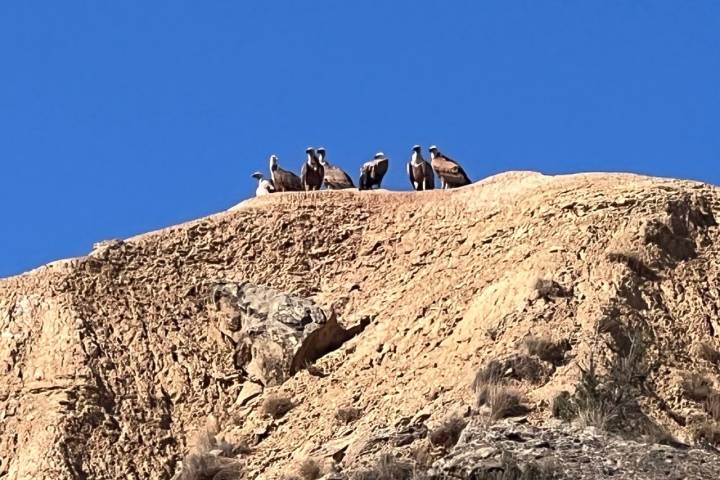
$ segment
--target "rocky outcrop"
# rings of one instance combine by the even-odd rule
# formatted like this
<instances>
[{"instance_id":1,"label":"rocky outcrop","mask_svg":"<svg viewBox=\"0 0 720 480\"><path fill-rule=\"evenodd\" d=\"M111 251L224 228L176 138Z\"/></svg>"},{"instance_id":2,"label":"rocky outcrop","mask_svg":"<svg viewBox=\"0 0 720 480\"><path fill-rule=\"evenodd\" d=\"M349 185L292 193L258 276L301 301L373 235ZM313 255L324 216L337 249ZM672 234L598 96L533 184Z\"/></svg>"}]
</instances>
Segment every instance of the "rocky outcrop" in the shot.
<instances>
[{"instance_id":1,"label":"rocky outcrop","mask_svg":"<svg viewBox=\"0 0 720 480\"><path fill-rule=\"evenodd\" d=\"M311 300L247 282L218 285L213 293L214 314L221 337L235 350L235 366L245 372L249 380L268 386L278 385L322 356L338 348L345 342L361 331L368 324L365 319L357 326L347 329L339 325L334 309L328 318L324 311Z\"/></svg>"}]
</instances>

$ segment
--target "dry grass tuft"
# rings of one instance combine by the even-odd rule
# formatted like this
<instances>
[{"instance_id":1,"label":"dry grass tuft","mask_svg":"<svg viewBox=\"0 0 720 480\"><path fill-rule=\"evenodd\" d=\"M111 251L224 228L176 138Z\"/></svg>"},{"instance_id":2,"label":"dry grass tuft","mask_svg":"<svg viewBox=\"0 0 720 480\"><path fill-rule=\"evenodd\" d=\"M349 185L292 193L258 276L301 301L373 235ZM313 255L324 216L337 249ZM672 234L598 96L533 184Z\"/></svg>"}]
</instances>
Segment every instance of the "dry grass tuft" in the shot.
<instances>
[{"instance_id":1,"label":"dry grass tuft","mask_svg":"<svg viewBox=\"0 0 720 480\"><path fill-rule=\"evenodd\" d=\"M299 473L303 480L316 480L322 476L322 468L319 462L312 458L306 458L302 463L299 468Z\"/></svg>"},{"instance_id":2,"label":"dry grass tuft","mask_svg":"<svg viewBox=\"0 0 720 480\"><path fill-rule=\"evenodd\" d=\"M565 359L565 353L571 348L570 343L566 339L555 341L548 338L530 336L524 340L524 344L529 354L537 357L541 360L557 365L563 364Z\"/></svg>"},{"instance_id":3,"label":"dry grass tuft","mask_svg":"<svg viewBox=\"0 0 720 480\"><path fill-rule=\"evenodd\" d=\"M720 393L712 392L705 401L704 406L707 413L716 421L720 421Z\"/></svg>"},{"instance_id":4,"label":"dry grass tuft","mask_svg":"<svg viewBox=\"0 0 720 480\"><path fill-rule=\"evenodd\" d=\"M484 471L481 468L473 478L488 480L552 480L564 478L557 467L552 462L544 462L538 463L532 462L522 465L512 456L504 452L499 465L494 464Z\"/></svg>"},{"instance_id":5,"label":"dry grass tuft","mask_svg":"<svg viewBox=\"0 0 720 480\"><path fill-rule=\"evenodd\" d=\"M577 414L572 398L569 392L565 391L561 391L552 400L551 408L552 416L567 421L572 420Z\"/></svg>"},{"instance_id":6,"label":"dry grass tuft","mask_svg":"<svg viewBox=\"0 0 720 480\"><path fill-rule=\"evenodd\" d=\"M720 446L720 425L714 422L704 422L695 427L692 432L693 440L697 443L703 445L708 445L714 447Z\"/></svg>"},{"instance_id":7,"label":"dry grass tuft","mask_svg":"<svg viewBox=\"0 0 720 480\"><path fill-rule=\"evenodd\" d=\"M177 480L233 480L242 478L242 466L233 456L237 448L223 439L217 437L219 427L216 420L211 422L209 418L207 427L193 435L189 441L190 451L184 458L182 462L182 470Z\"/></svg>"},{"instance_id":8,"label":"dry grass tuft","mask_svg":"<svg viewBox=\"0 0 720 480\"><path fill-rule=\"evenodd\" d=\"M499 383L508 378L518 380L526 380L536 384L546 380L548 372L541 362L536 358L531 357L527 355L517 354L502 360L492 360L479 370L473 383L473 387L476 391L480 386L491 383Z\"/></svg>"},{"instance_id":9,"label":"dry grass tuft","mask_svg":"<svg viewBox=\"0 0 720 480\"><path fill-rule=\"evenodd\" d=\"M446 418L438 427L437 427L430 432L429 439L432 445L449 449L455 445L458 441L462 432L467 424L466 420L456 415Z\"/></svg>"},{"instance_id":10,"label":"dry grass tuft","mask_svg":"<svg viewBox=\"0 0 720 480\"><path fill-rule=\"evenodd\" d=\"M338 409L335 414L335 419L339 422L346 425L351 423L361 418L362 416L362 410L358 408L352 407L344 407Z\"/></svg>"},{"instance_id":11,"label":"dry grass tuft","mask_svg":"<svg viewBox=\"0 0 720 480\"><path fill-rule=\"evenodd\" d=\"M705 401L712 394L712 385L709 380L701 375L693 373L684 379L682 385L683 391L686 397L692 400L700 402Z\"/></svg>"},{"instance_id":12,"label":"dry grass tuft","mask_svg":"<svg viewBox=\"0 0 720 480\"><path fill-rule=\"evenodd\" d=\"M485 402L490 408L490 416L492 420L498 420L504 418L523 415L529 412L529 408L522 403L523 399L522 395L516 390L503 385L489 385L484 393L486 401Z\"/></svg>"},{"instance_id":13,"label":"dry grass tuft","mask_svg":"<svg viewBox=\"0 0 720 480\"><path fill-rule=\"evenodd\" d=\"M420 478L412 464L412 463L399 459L389 454L385 454L380 456L375 465L370 469L353 472L350 476L350 480L411 480Z\"/></svg>"},{"instance_id":14,"label":"dry grass tuft","mask_svg":"<svg viewBox=\"0 0 720 480\"><path fill-rule=\"evenodd\" d=\"M697 348L697 354L700 358L709 362L716 365L720 363L720 352L707 342L701 342Z\"/></svg>"},{"instance_id":15,"label":"dry grass tuft","mask_svg":"<svg viewBox=\"0 0 720 480\"><path fill-rule=\"evenodd\" d=\"M282 394L272 394L265 398L261 406L262 412L266 415L275 418L280 418L290 411L294 406L290 397Z\"/></svg>"}]
</instances>

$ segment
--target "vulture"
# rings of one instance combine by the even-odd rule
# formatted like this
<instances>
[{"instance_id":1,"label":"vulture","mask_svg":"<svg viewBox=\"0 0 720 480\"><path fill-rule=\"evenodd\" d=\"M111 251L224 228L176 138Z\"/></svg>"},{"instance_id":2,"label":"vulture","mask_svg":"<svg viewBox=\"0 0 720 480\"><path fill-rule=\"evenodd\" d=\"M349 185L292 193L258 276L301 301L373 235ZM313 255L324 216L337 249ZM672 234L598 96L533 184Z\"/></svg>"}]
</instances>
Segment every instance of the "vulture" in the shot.
<instances>
[{"instance_id":1,"label":"vulture","mask_svg":"<svg viewBox=\"0 0 720 480\"><path fill-rule=\"evenodd\" d=\"M376 186L380 189L382 180L388 169L389 160L382 152L378 152L371 161L364 163L360 169L359 190L369 190Z\"/></svg>"},{"instance_id":2,"label":"vulture","mask_svg":"<svg viewBox=\"0 0 720 480\"><path fill-rule=\"evenodd\" d=\"M318 160L324 168L324 182L328 189L341 189L354 188L354 184L350 176L339 167L330 164L325 160L326 152L323 147L317 149Z\"/></svg>"},{"instance_id":3,"label":"vulture","mask_svg":"<svg viewBox=\"0 0 720 480\"><path fill-rule=\"evenodd\" d=\"M303 186L299 177L292 172L284 170L278 166L278 157L275 155L271 155L270 160L270 168L273 184L277 192L296 191L303 191Z\"/></svg>"},{"instance_id":4,"label":"vulture","mask_svg":"<svg viewBox=\"0 0 720 480\"><path fill-rule=\"evenodd\" d=\"M471 183L471 182L462 167L455 161L441 153L437 147L433 145L429 148L432 168L441 180L441 189L460 187Z\"/></svg>"},{"instance_id":5,"label":"vulture","mask_svg":"<svg viewBox=\"0 0 720 480\"><path fill-rule=\"evenodd\" d=\"M314 149L311 147L306 148L306 159L301 170L301 179L305 190L319 190L321 189L324 177L324 166L319 162Z\"/></svg>"},{"instance_id":6,"label":"vulture","mask_svg":"<svg viewBox=\"0 0 720 480\"><path fill-rule=\"evenodd\" d=\"M261 196L269 194L274 192L275 190L272 180L265 179L263 174L257 171L251 175L252 177L258 180L258 185L256 191L256 196Z\"/></svg>"},{"instance_id":7,"label":"vulture","mask_svg":"<svg viewBox=\"0 0 720 480\"><path fill-rule=\"evenodd\" d=\"M423 159L421 152L421 148L418 144L412 147L412 153L410 161L407 164L407 173L412 186L416 191L433 190L435 185L434 174L431 165Z\"/></svg>"}]
</instances>

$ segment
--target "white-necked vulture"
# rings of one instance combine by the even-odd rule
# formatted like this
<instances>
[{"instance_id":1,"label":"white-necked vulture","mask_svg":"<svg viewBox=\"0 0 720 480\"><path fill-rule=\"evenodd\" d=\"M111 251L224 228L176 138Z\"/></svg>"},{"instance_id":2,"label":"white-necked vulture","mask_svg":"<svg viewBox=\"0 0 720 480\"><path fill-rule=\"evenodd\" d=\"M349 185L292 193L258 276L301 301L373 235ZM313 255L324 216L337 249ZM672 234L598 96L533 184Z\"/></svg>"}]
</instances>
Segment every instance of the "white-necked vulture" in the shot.
<instances>
[{"instance_id":1,"label":"white-necked vulture","mask_svg":"<svg viewBox=\"0 0 720 480\"><path fill-rule=\"evenodd\" d=\"M375 187L381 188L381 182L388 169L389 159L382 152L378 152L371 161L364 163L360 170L359 190L369 190Z\"/></svg>"},{"instance_id":2,"label":"white-necked vulture","mask_svg":"<svg viewBox=\"0 0 720 480\"><path fill-rule=\"evenodd\" d=\"M301 181L298 176L291 172L283 169L278 166L278 157L275 155L271 155L270 160L270 168L272 180L276 191L278 192L297 191L303 191L303 186Z\"/></svg>"},{"instance_id":3,"label":"white-necked vulture","mask_svg":"<svg viewBox=\"0 0 720 480\"><path fill-rule=\"evenodd\" d=\"M252 177L258 180L258 185L256 191L256 196L261 196L269 194L274 192L275 190L272 180L265 179L263 174L257 171L251 175Z\"/></svg>"},{"instance_id":4,"label":"white-necked vulture","mask_svg":"<svg viewBox=\"0 0 720 480\"><path fill-rule=\"evenodd\" d=\"M411 184L416 191L421 191L434 189L435 185L433 169L429 163L423 159L420 145L416 145L412 147L412 154L406 168Z\"/></svg>"},{"instance_id":5,"label":"white-necked vulture","mask_svg":"<svg viewBox=\"0 0 720 480\"><path fill-rule=\"evenodd\" d=\"M314 149L311 147L306 148L306 159L301 170L301 180L305 190L319 190L321 189L324 177L324 166L319 162Z\"/></svg>"},{"instance_id":6,"label":"white-necked vulture","mask_svg":"<svg viewBox=\"0 0 720 480\"><path fill-rule=\"evenodd\" d=\"M429 148L431 157L431 166L441 181L441 188L454 188L463 186L472 183L461 166L455 161L441 153L437 147L433 145Z\"/></svg>"},{"instance_id":7,"label":"white-necked vulture","mask_svg":"<svg viewBox=\"0 0 720 480\"><path fill-rule=\"evenodd\" d=\"M324 168L324 182L328 189L341 189L354 188L354 184L350 176L339 167L330 164L325 160L326 154L325 149L321 147L317 149L318 160Z\"/></svg>"}]
</instances>

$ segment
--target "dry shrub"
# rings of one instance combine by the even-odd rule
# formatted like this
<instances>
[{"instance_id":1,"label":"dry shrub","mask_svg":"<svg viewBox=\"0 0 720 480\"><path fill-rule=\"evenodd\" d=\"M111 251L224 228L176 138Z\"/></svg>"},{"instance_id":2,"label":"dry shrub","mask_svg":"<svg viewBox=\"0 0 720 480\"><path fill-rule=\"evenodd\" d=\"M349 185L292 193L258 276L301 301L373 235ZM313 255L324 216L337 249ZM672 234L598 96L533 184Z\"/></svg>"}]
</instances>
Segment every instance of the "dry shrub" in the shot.
<instances>
[{"instance_id":1,"label":"dry shrub","mask_svg":"<svg viewBox=\"0 0 720 480\"><path fill-rule=\"evenodd\" d=\"M682 385L683 391L686 397L692 400L700 402L705 401L712 393L712 385L709 380L701 375L694 373L692 373L684 379Z\"/></svg>"},{"instance_id":2,"label":"dry shrub","mask_svg":"<svg viewBox=\"0 0 720 480\"><path fill-rule=\"evenodd\" d=\"M706 398L704 406L706 411L715 421L720 421L720 394L713 392Z\"/></svg>"},{"instance_id":3,"label":"dry shrub","mask_svg":"<svg viewBox=\"0 0 720 480\"><path fill-rule=\"evenodd\" d=\"M713 364L720 364L720 352L707 342L701 342L697 348L697 353L700 358L705 360Z\"/></svg>"},{"instance_id":4,"label":"dry shrub","mask_svg":"<svg viewBox=\"0 0 720 480\"><path fill-rule=\"evenodd\" d=\"M571 420L577 416L572 398L569 392L565 391L561 391L552 399L551 410L553 417L568 421Z\"/></svg>"},{"instance_id":5,"label":"dry shrub","mask_svg":"<svg viewBox=\"0 0 720 480\"><path fill-rule=\"evenodd\" d=\"M471 478L475 478L485 480L551 480L564 478L557 468L552 462L544 462L540 463L532 462L522 465L511 455L507 452L502 455L499 466L495 464L485 467L480 466L473 471Z\"/></svg>"},{"instance_id":6,"label":"dry shrub","mask_svg":"<svg viewBox=\"0 0 720 480\"><path fill-rule=\"evenodd\" d=\"M720 446L720 425L714 422L703 422L694 427L692 433L693 439L696 443L703 444L715 447Z\"/></svg>"},{"instance_id":7,"label":"dry shrub","mask_svg":"<svg viewBox=\"0 0 720 480\"><path fill-rule=\"evenodd\" d=\"M351 407L344 407L338 409L335 414L336 420L341 423L346 425L351 423L357 420L362 417L362 412L359 408Z\"/></svg>"},{"instance_id":8,"label":"dry shrub","mask_svg":"<svg viewBox=\"0 0 720 480\"><path fill-rule=\"evenodd\" d=\"M299 473L303 480L316 480L322 476L322 470L321 466L318 461L312 458L306 458L301 464L299 468Z\"/></svg>"},{"instance_id":9,"label":"dry shrub","mask_svg":"<svg viewBox=\"0 0 720 480\"><path fill-rule=\"evenodd\" d=\"M183 458L182 465L182 470L178 480L238 480L242 478L242 465L232 456L235 451L235 447L223 439L216 436L219 429L216 422L209 422L206 429L197 432L190 440L190 453ZM220 455L211 454L211 452L219 449Z\"/></svg>"},{"instance_id":10,"label":"dry shrub","mask_svg":"<svg viewBox=\"0 0 720 480\"><path fill-rule=\"evenodd\" d=\"M294 406L290 397L282 394L272 394L265 398L261 406L262 412L266 415L275 418L280 418L290 411Z\"/></svg>"},{"instance_id":11,"label":"dry shrub","mask_svg":"<svg viewBox=\"0 0 720 480\"><path fill-rule=\"evenodd\" d=\"M551 297L564 297L569 296L569 292L556 282L552 280L548 279L537 279L534 285L538 298L543 298L547 299Z\"/></svg>"},{"instance_id":12,"label":"dry shrub","mask_svg":"<svg viewBox=\"0 0 720 480\"><path fill-rule=\"evenodd\" d=\"M444 420L441 424L431 431L429 435L429 439L432 445L441 447L448 449L454 446L458 442L460 435L468 423L461 417L457 415L453 415Z\"/></svg>"},{"instance_id":13,"label":"dry shrub","mask_svg":"<svg viewBox=\"0 0 720 480\"><path fill-rule=\"evenodd\" d=\"M509 417L527 414L529 410L526 406L522 404L523 398L521 394L516 390L503 385L496 384L487 386L483 394L485 399L485 403L490 407L490 415L491 419L496 420Z\"/></svg>"},{"instance_id":14,"label":"dry shrub","mask_svg":"<svg viewBox=\"0 0 720 480\"><path fill-rule=\"evenodd\" d=\"M529 354L537 357L541 360L551 363L555 365L559 365L563 363L565 358L565 353L571 348L569 343L566 339L555 341L547 338L530 336L524 340L524 344Z\"/></svg>"},{"instance_id":15,"label":"dry shrub","mask_svg":"<svg viewBox=\"0 0 720 480\"><path fill-rule=\"evenodd\" d=\"M506 378L518 380L527 380L533 383L539 383L547 378L547 372L545 368L538 359L525 355L517 354L502 360L492 360L479 370L473 383L473 387L476 391L479 386L490 383L500 383Z\"/></svg>"},{"instance_id":16,"label":"dry shrub","mask_svg":"<svg viewBox=\"0 0 720 480\"><path fill-rule=\"evenodd\" d=\"M398 459L390 454L383 454L378 459L375 465L370 469L353 472L350 476L350 480L411 480L419 477L416 474L415 469L411 463L407 461Z\"/></svg>"}]
</instances>

